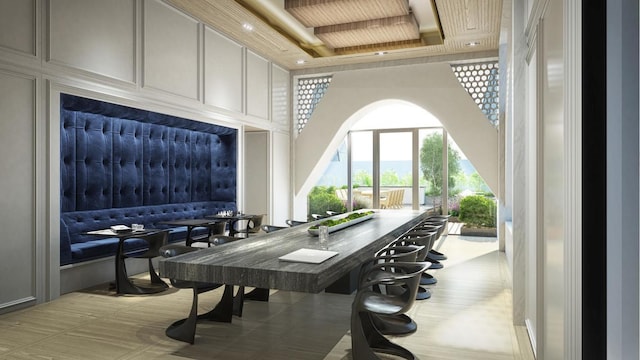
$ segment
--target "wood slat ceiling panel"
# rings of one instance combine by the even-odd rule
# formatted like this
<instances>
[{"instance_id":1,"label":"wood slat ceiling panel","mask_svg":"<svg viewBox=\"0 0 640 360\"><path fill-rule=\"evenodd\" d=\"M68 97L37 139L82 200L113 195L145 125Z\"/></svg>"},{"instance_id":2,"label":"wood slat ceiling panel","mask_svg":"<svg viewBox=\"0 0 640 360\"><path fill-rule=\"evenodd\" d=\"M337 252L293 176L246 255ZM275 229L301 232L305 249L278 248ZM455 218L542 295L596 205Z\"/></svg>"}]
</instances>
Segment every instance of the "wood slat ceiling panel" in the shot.
<instances>
[{"instance_id":1,"label":"wood slat ceiling panel","mask_svg":"<svg viewBox=\"0 0 640 360\"><path fill-rule=\"evenodd\" d=\"M284 8L306 27L314 27L347 23L384 18L409 14L409 5L408 0L285 0L285 4Z\"/></svg>"},{"instance_id":2,"label":"wood slat ceiling panel","mask_svg":"<svg viewBox=\"0 0 640 360\"><path fill-rule=\"evenodd\" d=\"M433 0L439 12L445 36L445 43L427 41L424 32L419 40L410 40L379 44L353 46L335 49L333 55L314 55L308 51L311 45L284 33L278 23L270 23L257 13L247 9L245 1L227 0L164 0L167 2L193 16L205 24L285 68L291 70L374 63L428 57L440 60L444 56L458 61L479 58L497 57L502 4L502 0L472 0L479 2L475 9L466 6L471 2L463 0ZM253 32L243 30L243 23L251 23L255 28ZM471 41L480 41L479 45L472 47L465 45ZM375 51L385 51L386 55L382 57L375 55ZM476 24L475 29L468 29L468 22ZM301 59L306 60L304 64L297 63ZM282 13L290 14L282 8ZM380 2L384 0L374 0Z\"/></svg>"},{"instance_id":3,"label":"wood slat ceiling panel","mask_svg":"<svg viewBox=\"0 0 640 360\"><path fill-rule=\"evenodd\" d=\"M392 42L419 39L420 35L418 25L415 19L412 15L406 15L387 18L318 27L314 31L315 35L332 48L340 48Z\"/></svg>"}]
</instances>

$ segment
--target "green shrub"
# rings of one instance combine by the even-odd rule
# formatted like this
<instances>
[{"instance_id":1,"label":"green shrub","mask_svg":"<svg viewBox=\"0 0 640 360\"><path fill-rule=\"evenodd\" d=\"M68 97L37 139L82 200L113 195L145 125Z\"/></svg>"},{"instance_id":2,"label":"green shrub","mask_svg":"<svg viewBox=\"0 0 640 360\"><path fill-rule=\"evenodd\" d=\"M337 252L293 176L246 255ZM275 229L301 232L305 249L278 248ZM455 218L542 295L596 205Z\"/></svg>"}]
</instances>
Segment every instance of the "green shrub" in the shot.
<instances>
[{"instance_id":1,"label":"green shrub","mask_svg":"<svg viewBox=\"0 0 640 360\"><path fill-rule=\"evenodd\" d=\"M310 214L326 214L327 210L338 212L346 212L345 204L336 196L336 189L333 185L328 187L322 186L315 186L310 192L308 196L309 216L310 219Z\"/></svg>"},{"instance_id":2,"label":"green shrub","mask_svg":"<svg viewBox=\"0 0 640 360\"><path fill-rule=\"evenodd\" d=\"M471 195L463 198L460 202L459 220L473 227L474 226L495 227L496 225L496 206L494 201L484 196L476 195Z\"/></svg>"}]
</instances>

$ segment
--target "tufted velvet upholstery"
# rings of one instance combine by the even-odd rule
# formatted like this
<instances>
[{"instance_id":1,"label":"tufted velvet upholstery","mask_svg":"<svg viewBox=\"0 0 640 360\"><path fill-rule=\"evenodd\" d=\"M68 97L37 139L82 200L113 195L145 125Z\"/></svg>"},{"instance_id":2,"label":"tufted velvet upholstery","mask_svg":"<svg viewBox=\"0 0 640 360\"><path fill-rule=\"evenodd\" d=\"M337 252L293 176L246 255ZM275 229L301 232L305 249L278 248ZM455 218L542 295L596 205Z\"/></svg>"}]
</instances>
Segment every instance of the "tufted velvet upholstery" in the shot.
<instances>
[{"instance_id":1,"label":"tufted velvet upholstery","mask_svg":"<svg viewBox=\"0 0 640 360\"><path fill-rule=\"evenodd\" d=\"M117 242L82 236L82 232L104 228L116 224L144 223L148 227L158 227L157 221L196 217L236 208L236 172L237 130L229 128L65 94L61 94L61 265L115 254ZM175 240L185 232L175 231L169 241ZM135 241L131 241L130 248L135 248Z\"/></svg>"}]
</instances>

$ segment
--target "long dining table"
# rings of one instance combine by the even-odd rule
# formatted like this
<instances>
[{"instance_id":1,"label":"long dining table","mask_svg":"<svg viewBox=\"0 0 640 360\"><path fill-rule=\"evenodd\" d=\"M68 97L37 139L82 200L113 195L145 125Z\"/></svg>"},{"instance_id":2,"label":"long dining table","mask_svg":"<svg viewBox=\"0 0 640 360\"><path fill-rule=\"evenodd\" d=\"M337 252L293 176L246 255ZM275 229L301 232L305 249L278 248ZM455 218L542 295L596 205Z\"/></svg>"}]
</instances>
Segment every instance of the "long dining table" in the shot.
<instances>
[{"instance_id":1,"label":"long dining table","mask_svg":"<svg viewBox=\"0 0 640 360\"><path fill-rule=\"evenodd\" d=\"M278 258L300 249L321 249L318 238L308 232L308 228L327 219L324 219L222 245L204 249L161 260L158 267L160 273L163 277L181 280L283 290L300 292L319 293L341 278L358 269L363 262L369 259L379 250L416 225L429 215L424 212L413 210L377 210L371 219L329 234L328 241L323 248L338 254L318 264L284 261ZM345 216L336 214L335 218Z\"/></svg>"}]
</instances>

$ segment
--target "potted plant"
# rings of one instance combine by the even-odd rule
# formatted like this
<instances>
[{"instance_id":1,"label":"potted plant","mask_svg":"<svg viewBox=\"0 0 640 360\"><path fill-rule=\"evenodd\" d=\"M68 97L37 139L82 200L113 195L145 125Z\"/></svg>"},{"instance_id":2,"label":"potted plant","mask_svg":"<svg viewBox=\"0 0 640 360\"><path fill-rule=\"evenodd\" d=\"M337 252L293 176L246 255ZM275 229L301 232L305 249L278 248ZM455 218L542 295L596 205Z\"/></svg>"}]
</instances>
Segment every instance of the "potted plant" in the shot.
<instances>
[{"instance_id":1,"label":"potted plant","mask_svg":"<svg viewBox=\"0 0 640 360\"><path fill-rule=\"evenodd\" d=\"M463 198L460 202L459 218L464 224L461 230L461 235L476 236L489 236L493 237L497 236L496 229L496 205L493 200L481 195L471 195Z\"/></svg>"}]
</instances>

